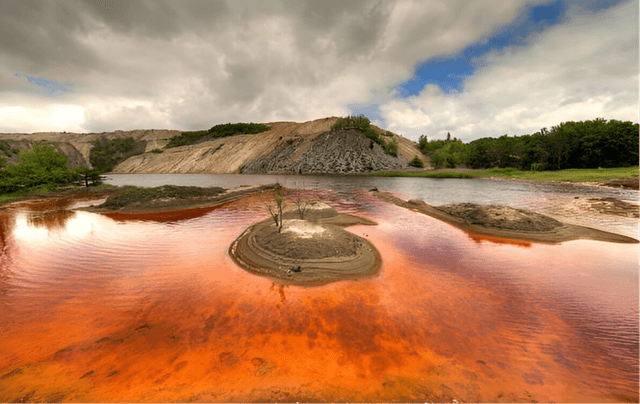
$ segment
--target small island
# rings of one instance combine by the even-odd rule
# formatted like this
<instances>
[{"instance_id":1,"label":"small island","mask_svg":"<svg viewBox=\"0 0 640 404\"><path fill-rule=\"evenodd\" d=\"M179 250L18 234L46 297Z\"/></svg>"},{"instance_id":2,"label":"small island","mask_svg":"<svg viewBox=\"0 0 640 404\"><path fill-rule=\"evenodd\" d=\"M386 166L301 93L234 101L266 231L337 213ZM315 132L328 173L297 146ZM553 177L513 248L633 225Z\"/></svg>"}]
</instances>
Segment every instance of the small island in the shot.
<instances>
[{"instance_id":1,"label":"small island","mask_svg":"<svg viewBox=\"0 0 640 404\"><path fill-rule=\"evenodd\" d=\"M250 226L230 245L229 254L238 265L249 272L276 280L280 283L303 286L318 286L337 281L371 278L378 275L381 264L381 256L374 246L364 239L342 228L354 225L377 225L373 221L352 215L340 213L330 206L321 202L314 202L307 205L302 213L294 208L282 212L282 223L280 227L270 218Z\"/></svg>"}]
</instances>

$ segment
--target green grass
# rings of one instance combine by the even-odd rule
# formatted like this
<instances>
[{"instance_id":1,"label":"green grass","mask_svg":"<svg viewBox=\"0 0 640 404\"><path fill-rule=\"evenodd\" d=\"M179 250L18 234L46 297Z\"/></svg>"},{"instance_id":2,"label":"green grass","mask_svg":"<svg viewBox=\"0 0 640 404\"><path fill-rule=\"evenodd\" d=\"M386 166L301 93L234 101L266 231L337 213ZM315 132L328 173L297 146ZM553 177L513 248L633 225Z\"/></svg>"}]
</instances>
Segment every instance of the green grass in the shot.
<instances>
[{"instance_id":1,"label":"green grass","mask_svg":"<svg viewBox=\"0 0 640 404\"><path fill-rule=\"evenodd\" d=\"M224 192L224 189L219 187L210 187L204 188L192 186L178 186L167 185L153 188L144 188L132 186L123 186L117 195L108 198L107 200L101 207L112 209L116 209L137 202L147 202L160 199L171 198L184 199L193 197L214 196Z\"/></svg>"},{"instance_id":2,"label":"green grass","mask_svg":"<svg viewBox=\"0 0 640 404\"><path fill-rule=\"evenodd\" d=\"M25 189L10 193L0 194L0 205L5 204L20 198L27 197L33 197L49 195L57 193L62 194L87 191L98 191L115 188L115 186L107 184L101 184L96 186L92 186L88 188L84 186L72 185L59 186L53 185L46 185Z\"/></svg>"},{"instance_id":3,"label":"green grass","mask_svg":"<svg viewBox=\"0 0 640 404\"><path fill-rule=\"evenodd\" d=\"M388 172L367 174L365 175L388 177L414 177L437 178L466 178L489 177L516 178L524 179L566 181L583 182L603 181L616 178L638 177L638 166L623 167L600 169L570 169L554 171L523 171L513 168L496 168L483 170L465 171L444 170L440 171L408 172Z\"/></svg>"}]
</instances>

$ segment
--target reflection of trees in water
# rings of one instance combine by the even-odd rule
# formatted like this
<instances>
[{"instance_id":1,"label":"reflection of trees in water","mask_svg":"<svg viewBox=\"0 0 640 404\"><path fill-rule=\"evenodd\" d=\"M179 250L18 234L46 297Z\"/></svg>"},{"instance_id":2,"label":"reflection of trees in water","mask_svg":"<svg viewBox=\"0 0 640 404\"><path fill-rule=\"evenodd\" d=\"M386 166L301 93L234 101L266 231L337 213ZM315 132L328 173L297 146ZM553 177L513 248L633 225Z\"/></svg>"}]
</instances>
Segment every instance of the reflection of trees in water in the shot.
<instances>
[{"instance_id":1,"label":"reflection of trees in water","mask_svg":"<svg viewBox=\"0 0 640 404\"><path fill-rule=\"evenodd\" d=\"M11 233L12 228L15 224L15 216L11 214L0 214L0 251L4 254L4 248L6 243L6 239L8 238Z\"/></svg>"},{"instance_id":2,"label":"reflection of trees in water","mask_svg":"<svg viewBox=\"0 0 640 404\"><path fill-rule=\"evenodd\" d=\"M68 221L76 215L76 211L64 210L56 210L54 211L41 212L33 211L27 212L27 221L28 225L36 227L43 227L49 230L61 230L65 228Z\"/></svg>"},{"instance_id":3,"label":"reflection of trees in water","mask_svg":"<svg viewBox=\"0 0 640 404\"><path fill-rule=\"evenodd\" d=\"M15 216L12 214L0 214L0 304L3 304L7 291L8 293L9 267L8 263L9 259L9 250L7 244L7 240L11 233L12 229L15 225Z\"/></svg>"}]
</instances>

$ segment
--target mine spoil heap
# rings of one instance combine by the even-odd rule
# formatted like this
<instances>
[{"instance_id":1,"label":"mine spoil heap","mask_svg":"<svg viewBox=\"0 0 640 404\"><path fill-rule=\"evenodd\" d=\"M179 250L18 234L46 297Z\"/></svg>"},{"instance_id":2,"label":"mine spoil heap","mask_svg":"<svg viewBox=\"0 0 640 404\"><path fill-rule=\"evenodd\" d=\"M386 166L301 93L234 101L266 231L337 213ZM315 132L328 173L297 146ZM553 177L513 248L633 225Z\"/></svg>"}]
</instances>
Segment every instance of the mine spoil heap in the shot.
<instances>
[{"instance_id":1,"label":"mine spoil heap","mask_svg":"<svg viewBox=\"0 0 640 404\"><path fill-rule=\"evenodd\" d=\"M360 224L375 225L372 221L352 215L338 213L335 209L324 203L315 202L308 205L302 220L296 207L283 212L284 223L280 232L274 221L270 218L249 227L230 245L229 254L239 266L252 273L272 278L281 283L305 286L317 286L343 280L354 280L378 276L381 260L380 253L366 240L343 229L343 227Z\"/></svg>"}]
</instances>

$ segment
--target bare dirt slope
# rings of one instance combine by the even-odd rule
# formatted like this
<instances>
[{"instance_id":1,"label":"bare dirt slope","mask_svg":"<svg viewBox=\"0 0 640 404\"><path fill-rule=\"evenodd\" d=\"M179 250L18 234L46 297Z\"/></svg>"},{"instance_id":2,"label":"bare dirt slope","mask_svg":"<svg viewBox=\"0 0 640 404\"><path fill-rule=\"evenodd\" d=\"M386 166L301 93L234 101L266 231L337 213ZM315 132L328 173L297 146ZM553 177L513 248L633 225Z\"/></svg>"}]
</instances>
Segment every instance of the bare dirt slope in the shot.
<instances>
[{"instance_id":1,"label":"bare dirt slope","mask_svg":"<svg viewBox=\"0 0 640 404\"><path fill-rule=\"evenodd\" d=\"M326 135L338 118L330 117L302 123L292 122L273 122L266 124L272 127L269 131L253 135L237 135L193 145L164 149L163 153L147 153L129 158L114 169L113 173L312 173L351 173L405 168L408 163L416 154L427 160L418 150L416 143L400 136L394 135L398 142L398 157L394 158L385 154L376 143L371 149L371 141L360 134L347 133Z\"/></svg>"}]
</instances>

